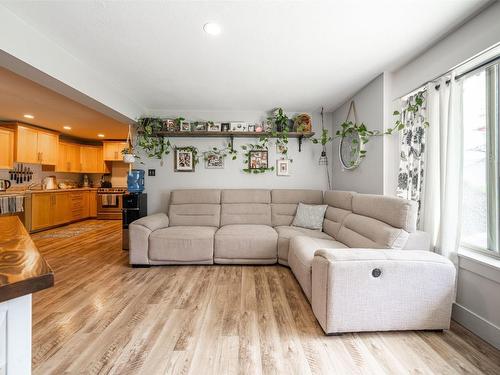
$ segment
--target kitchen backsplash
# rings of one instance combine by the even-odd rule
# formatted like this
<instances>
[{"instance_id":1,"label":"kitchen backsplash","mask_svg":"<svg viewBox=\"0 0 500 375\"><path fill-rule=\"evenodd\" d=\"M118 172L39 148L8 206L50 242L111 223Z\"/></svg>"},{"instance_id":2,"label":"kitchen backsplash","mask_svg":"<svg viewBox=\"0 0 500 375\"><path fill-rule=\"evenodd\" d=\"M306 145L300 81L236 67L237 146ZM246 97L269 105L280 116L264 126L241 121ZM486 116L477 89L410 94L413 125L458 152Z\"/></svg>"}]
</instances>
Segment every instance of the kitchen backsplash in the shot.
<instances>
[{"instance_id":1,"label":"kitchen backsplash","mask_svg":"<svg viewBox=\"0 0 500 375\"><path fill-rule=\"evenodd\" d=\"M58 183L67 181L76 182L79 184L83 184L83 173L65 173L49 171L42 171L42 166L38 164L29 164L23 163L23 166L30 168L33 173L31 181L28 181L17 184L15 181L11 181L12 187L24 187L34 183L40 184L45 176L54 176L55 174ZM111 178L112 185L116 187L127 187L127 179L128 165L122 162L113 162ZM87 174L94 187L98 187L99 185L102 174ZM10 180L9 170L0 170L0 179ZM15 167L19 164L15 163Z\"/></svg>"}]
</instances>

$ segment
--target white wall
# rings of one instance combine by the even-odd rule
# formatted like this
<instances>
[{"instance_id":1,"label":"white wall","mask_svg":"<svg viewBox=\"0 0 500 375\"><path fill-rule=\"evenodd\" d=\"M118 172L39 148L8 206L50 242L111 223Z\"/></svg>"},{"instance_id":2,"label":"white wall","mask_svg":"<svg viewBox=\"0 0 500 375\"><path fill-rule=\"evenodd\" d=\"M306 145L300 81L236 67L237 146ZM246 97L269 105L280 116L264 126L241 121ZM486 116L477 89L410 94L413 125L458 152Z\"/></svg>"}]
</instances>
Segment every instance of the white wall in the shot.
<instances>
[{"instance_id":1,"label":"white wall","mask_svg":"<svg viewBox=\"0 0 500 375\"><path fill-rule=\"evenodd\" d=\"M373 137L366 146L367 156L356 169L350 170L344 170L341 165L339 158L338 151L340 140L336 139L332 145L333 158L332 162L333 176L333 187L337 190L351 190L363 193L384 194L384 166L383 143L382 137ZM332 116L334 132L339 128L341 123L345 122L351 100L354 100L358 117L357 121L362 122L371 130L383 130L385 120L384 97L384 74L380 74L341 106L335 110Z\"/></svg>"},{"instance_id":2,"label":"white wall","mask_svg":"<svg viewBox=\"0 0 500 375\"><path fill-rule=\"evenodd\" d=\"M326 190L328 187L326 175L326 167L317 165L321 150L321 145L313 145L310 141L304 140L302 147L302 152L298 153L298 139L289 139L289 158L293 159L290 176L277 176L275 171L257 175L252 175L242 172L243 165L242 144L256 142L259 138L237 138L235 142L235 148L240 152L237 160L226 159L224 169L205 169L204 163L201 159L194 172L174 172L173 152L164 158L164 163L161 167L159 160L144 159L145 165L136 163L135 168L146 170L152 168L156 169L156 177L146 177L145 184L148 195L148 213L166 211L169 193L172 189L188 188L305 188ZM193 112L158 112L153 115L175 118L180 115L192 121L201 120L222 122L227 121L241 121L256 122L266 119L266 114L258 111L238 112ZM205 151L214 146L221 147L229 140L225 138L171 138L170 141L180 146L196 146L200 152ZM313 113L313 129L318 135L321 129L321 121L319 113ZM269 150L269 165L276 165L276 148L273 144ZM331 114L325 114L325 127L329 127L331 132Z\"/></svg>"}]
</instances>

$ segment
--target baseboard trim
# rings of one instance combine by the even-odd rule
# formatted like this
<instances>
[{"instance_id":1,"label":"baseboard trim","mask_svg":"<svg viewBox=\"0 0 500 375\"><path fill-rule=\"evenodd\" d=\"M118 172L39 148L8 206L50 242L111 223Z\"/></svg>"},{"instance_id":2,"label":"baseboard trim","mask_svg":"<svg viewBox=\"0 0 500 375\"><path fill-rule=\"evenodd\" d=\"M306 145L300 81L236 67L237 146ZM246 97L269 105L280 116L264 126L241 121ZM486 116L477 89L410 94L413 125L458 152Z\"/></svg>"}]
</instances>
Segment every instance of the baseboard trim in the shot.
<instances>
[{"instance_id":1,"label":"baseboard trim","mask_svg":"<svg viewBox=\"0 0 500 375\"><path fill-rule=\"evenodd\" d=\"M453 303L452 318L459 323L496 348L500 350L500 328L461 305L456 303Z\"/></svg>"}]
</instances>

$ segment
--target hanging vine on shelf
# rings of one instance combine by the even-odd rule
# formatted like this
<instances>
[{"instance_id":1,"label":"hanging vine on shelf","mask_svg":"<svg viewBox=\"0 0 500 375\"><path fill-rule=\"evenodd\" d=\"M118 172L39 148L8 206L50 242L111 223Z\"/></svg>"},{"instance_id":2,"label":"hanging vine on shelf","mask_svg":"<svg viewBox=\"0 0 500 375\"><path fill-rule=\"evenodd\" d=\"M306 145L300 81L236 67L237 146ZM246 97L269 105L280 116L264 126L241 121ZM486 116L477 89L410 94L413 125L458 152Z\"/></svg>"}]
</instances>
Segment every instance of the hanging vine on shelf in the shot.
<instances>
[{"instance_id":1,"label":"hanging vine on shelf","mask_svg":"<svg viewBox=\"0 0 500 375\"><path fill-rule=\"evenodd\" d=\"M172 149L172 146L169 139L158 135L158 134L163 128L163 120L159 118L148 117L144 118L139 118L137 128L138 128L137 145L144 150L148 158L154 158L163 161L163 156L169 154Z\"/></svg>"}]
</instances>

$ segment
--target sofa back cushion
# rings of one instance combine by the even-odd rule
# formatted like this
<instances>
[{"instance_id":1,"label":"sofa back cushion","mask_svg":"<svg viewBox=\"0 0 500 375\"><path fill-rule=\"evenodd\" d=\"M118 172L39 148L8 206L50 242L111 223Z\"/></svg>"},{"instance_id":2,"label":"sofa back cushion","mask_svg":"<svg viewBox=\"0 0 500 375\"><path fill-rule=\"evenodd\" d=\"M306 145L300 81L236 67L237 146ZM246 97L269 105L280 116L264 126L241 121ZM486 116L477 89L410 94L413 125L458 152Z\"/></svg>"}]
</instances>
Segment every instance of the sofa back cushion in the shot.
<instances>
[{"instance_id":1,"label":"sofa back cushion","mask_svg":"<svg viewBox=\"0 0 500 375\"><path fill-rule=\"evenodd\" d=\"M356 193L348 191L338 191L330 190L324 192L324 203L328 205L328 206L323 223L323 231L335 238L339 231L343 221L352 211L352 201L353 197Z\"/></svg>"},{"instance_id":2,"label":"sofa back cushion","mask_svg":"<svg viewBox=\"0 0 500 375\"><path fill-rule=\"evenodd\" d=\"M275 189L271 191L271 206L272 218L271 216L272 226L287 226L291 225L294 219L299 201L300 203L319 205L323 203L323 194L321 190L293 189Z\"/></svg>"},{"instance_id":3,"label":"sofa back cushion","mask_svg":"<svg viewBox=\"0 0 500 375\"><path fill-rule=\"evenodd\" d=\"M394 197L380 195L364 194L355 194L352 199L352 212L356 214L373 218L388 224L396 228L401 228L407 232L412 233L416 231L417 215L417 204L416 202Z\"/></svg>"},{"instance_id":4,"label":"sofa back cushion","mask_svg":"<svg viewBox=\"0 0 500 375\"><path fill-rule=\"evenodd\" d=\"M382 221L369 217L351 213L345 217L339 230L335 238L339 241L351 248L382 248L403 249L408 239L409 233L400 228L396 228Z\"/></svg>"},{"instance_id":5,"label":"sofa back cushion","mask_svg":"<svg viewBox=\"0 0 500 375\"><path fill-rule=\"evenodd\" d=\"M250 224L271 225L271 194L270 190L262 189L227 189L222 191L221 198L221 226L235 224Z\"/></svg>"},{"instance_id":6,"label":"sofa back cushion","mask_svg":"<svg viewBox=\"0 0 500 375\"><path fill-rule=\"evenodd\" d=\"M221 190L215 189L184 189L182 190L175 190L171 192L168 216L170 221L169 226L203 226L220 227L220 214L221 208L220 204L221 196Z\"/></svg>"}]
</instances>

